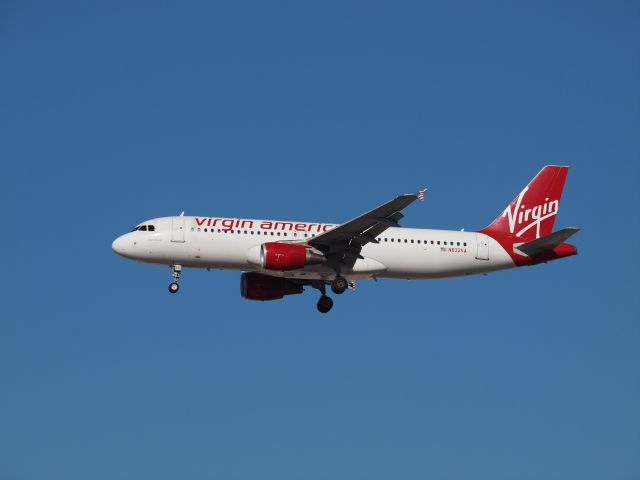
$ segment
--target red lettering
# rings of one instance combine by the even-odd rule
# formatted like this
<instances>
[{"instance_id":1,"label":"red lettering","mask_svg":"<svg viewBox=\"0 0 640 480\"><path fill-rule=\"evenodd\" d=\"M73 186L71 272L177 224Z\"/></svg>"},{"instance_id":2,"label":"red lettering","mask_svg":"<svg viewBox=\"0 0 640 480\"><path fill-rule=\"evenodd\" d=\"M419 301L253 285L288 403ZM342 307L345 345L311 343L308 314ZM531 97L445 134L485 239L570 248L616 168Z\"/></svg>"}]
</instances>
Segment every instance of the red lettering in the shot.
<instances>
[{"instance_id":1,"label":"red lettering","mask_svg":"<svg viewBox=\"0 0 640 480\"><path fill-rule=\"evenodd\" d=\"M202 226L205 222L207 220L206 218L200 219L197 217L196 216L195 220L198 226Z\"/></svg>"},{"instance_id":2,"label":"red lettering","mask_svg":"<svg viewBox=\"0 0 640 480\"><path fill-rule=\"evenodd\" d=\"M288 230L292 230L293 226L293 224L289 222L275 222L275 227L276 231L278 229L286 230L288 225Z\"/></svg>"}]
</instances>

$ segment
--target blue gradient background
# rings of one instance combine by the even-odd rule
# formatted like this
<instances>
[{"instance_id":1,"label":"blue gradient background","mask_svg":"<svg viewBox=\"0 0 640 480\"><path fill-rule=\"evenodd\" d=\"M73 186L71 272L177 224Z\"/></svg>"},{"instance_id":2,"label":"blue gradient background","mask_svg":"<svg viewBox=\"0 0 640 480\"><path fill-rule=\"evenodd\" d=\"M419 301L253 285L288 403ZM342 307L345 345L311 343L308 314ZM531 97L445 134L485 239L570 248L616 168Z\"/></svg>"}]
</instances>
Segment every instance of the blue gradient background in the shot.
<instances>
[{"instance_id":1,"label":"blue gradient background","mask_svg":"<svg viewBox=\"0 0 640 480\"><path fill-rule=\"evenodd\" d=\"M10 480L184 478L365 479L482 478L493 479L636 479L640 477L640 339L638 271L640 123L640 8L638 2L243 2L51 2L3 1L0 5L0 193L3 207L0 321L0 478ZM404 226L480 229L548 162L572 166L556 226L583 226L574 239L581 255L563 261L481 277L430 282L368 281L338 299L328 317L315 312L316 291L277 302L253 303L239 298L239 272L186 271L179 295L168 294L169 269L128 262L111 252L111 240L144 219L176 213L341 222L400 194L429 186L427 201L407 208Z\"/></svg>"}]
</instances>

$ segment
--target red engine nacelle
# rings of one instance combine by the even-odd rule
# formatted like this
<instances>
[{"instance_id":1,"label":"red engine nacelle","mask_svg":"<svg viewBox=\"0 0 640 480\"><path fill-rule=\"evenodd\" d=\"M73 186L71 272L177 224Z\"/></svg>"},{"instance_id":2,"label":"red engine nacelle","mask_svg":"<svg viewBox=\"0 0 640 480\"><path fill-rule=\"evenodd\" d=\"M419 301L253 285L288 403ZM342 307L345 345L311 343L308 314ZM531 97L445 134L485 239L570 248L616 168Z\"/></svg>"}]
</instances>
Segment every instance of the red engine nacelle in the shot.
<instances>
[{"instance_id":1,"label":"red engine nacelle","mask_svg":"<svg viewBox=\"0 0 640 480\"><path fill-rule=\"evenodd\" d=\"M303 293L303 286L285 278L275 277L264 275L254 272L242 273L241 280L241 294L243 298L251 300L258 300L263 301L280 299L287 295Z\"/></svg>"},{"instance_id":2,"label":"red engine nacelle","mask_svg":"<svg viewBox=\"0 0 640 480\"><path fill-rule=\"evenodd\" d=\"M293 270L302 268L306 265L323 263L326 260L323 254L304 245L296 244L267 242L261 246L260 257L262 268L276 270Z\"/></svg>"}]
</instances>

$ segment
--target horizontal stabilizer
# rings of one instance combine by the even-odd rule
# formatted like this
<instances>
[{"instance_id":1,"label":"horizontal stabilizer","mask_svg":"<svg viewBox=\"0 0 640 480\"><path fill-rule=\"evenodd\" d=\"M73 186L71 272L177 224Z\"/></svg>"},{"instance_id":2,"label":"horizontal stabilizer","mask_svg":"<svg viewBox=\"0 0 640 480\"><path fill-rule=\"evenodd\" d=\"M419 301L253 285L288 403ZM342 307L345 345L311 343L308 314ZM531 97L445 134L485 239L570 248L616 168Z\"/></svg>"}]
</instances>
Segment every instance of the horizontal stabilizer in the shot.
<instances>
[{"instance_id":1,"label":"horizontal stabilizer","mask_svg":"<svg viewBox=\"0 0 640 480\"><path fill-rule=\"evenodd\" d=\"M567 227L537 239L521 245L516 248L522 252L530 256L553 250L554 248L563 243L569 238L580 230L580 228L572 227Z\"/></svg>"}]
</instances>

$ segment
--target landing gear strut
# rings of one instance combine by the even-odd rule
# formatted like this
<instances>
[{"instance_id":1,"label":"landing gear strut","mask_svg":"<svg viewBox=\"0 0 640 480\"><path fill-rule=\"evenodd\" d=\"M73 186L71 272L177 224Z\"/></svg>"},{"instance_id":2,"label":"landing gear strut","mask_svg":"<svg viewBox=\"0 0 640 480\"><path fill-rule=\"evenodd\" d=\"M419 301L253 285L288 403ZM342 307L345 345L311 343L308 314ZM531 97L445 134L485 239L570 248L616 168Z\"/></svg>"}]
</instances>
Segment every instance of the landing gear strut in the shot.
<instances>
[{"instance_id":1,"label":"landing gear strut","mask_svg":"<svg viewBox=\"0 0 640 480\"><path fill-rule=\"evenodd\" d=\"M170 293L174 294L178 292L179 288L179 282L178 284L180 277L182 268L181 265L173 265L172 270L173 282L169 285L168 289Z\"/></svg>"},{"instance_id":2,"label":"landing gear strut","mask_svg":"<svg viewBox=\"0 0 640 480\"><path fill-rule=\"evenodd\" d=\"M317 289L321 292L321 296L317 304L317 308L320 313L326 313L330 311L333 306L333 301L330 297L326 295L326 285L324 280L318 280L311 283L312 287Z\"/></svg>"},{"instance_id":3,"label":"landing gear strut","mask_svg":"<svg viewBox=\"0 0 640 480\"><path fill-rule=\"evenodd\" d=\"M332 281L331 286L332 291L336 294L340 294L344 293L347 289L349 285L347 280L343 277L342 276L338 276Z\"/></svg>"}]
</instances>

